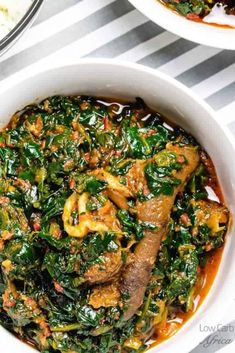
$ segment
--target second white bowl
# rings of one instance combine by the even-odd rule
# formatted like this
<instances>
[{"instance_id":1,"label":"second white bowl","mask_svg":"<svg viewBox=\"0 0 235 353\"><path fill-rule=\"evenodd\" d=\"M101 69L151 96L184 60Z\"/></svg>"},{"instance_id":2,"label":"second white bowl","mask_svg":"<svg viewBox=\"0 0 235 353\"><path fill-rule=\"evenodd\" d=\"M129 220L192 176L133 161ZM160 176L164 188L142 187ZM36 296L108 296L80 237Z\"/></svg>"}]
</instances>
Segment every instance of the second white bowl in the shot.
<instances>
[{"instance_id":1,"label":"second white bowl","mask_svg":"<svg viewBox=\"0 0 235 353\"><path fill-rule=\"evenodd\" d=\"M188 20L184 17L169 9L157 0L129 0L132 5L133 5L146 16L154 22L162 27L167 30L179 36L189 40L195 42L205 45L225 49L230 49L235 50L235 28L224 28L219 26L211 25L199 22Z\"/></svg>"}]
</instances>

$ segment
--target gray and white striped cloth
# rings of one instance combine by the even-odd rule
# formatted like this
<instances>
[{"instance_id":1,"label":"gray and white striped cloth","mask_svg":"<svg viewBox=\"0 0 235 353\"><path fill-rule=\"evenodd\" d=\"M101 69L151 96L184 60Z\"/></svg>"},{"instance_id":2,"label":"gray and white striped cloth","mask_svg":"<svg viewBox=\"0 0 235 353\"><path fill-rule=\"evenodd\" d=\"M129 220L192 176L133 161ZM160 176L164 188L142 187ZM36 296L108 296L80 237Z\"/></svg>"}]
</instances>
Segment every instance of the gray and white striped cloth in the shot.
<instances>
[{"instance_id":1,"label":"gray and white striped cloth","mask_svg":"<svg viewBox=\"0 0 235 353\"><path fill-rule=\"evenodd\" d=\"M217 111L217 117L223 124L227 124L235 136L235 51L228 51L204 46L188 41L166 31L154 24L132 7L127 0L46 0L39 16L34 24L8 52L0 58L0 88L6 86L9 81L33 72L37 68L50 68L56 63L71 63L82 57L105 57L122 59L140 63L162 71L182 82L207 101ZM210 350L202 345L191 352L196 353L203 353L214 352L219 349L221 353L231 353L235 351L235 342L228 344L217 343L210 344ZM225 314L221 325L235 319L235 300L230 312ZM233 331L230 335L229 343L235 339ZM233 325L235 332L235 321Z\"/></svg>"}]
</instances>

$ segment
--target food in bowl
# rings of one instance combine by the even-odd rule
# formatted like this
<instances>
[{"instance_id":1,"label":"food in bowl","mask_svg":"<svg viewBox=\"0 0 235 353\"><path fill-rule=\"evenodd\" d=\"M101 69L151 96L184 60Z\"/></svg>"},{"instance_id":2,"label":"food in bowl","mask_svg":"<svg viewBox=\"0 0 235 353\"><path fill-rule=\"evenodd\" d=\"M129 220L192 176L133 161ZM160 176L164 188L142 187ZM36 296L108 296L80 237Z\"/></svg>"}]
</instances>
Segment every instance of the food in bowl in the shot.
<instances>
[{"instance_id":1,"label":"food in bowl","mask_svg":"<svg viewBox=\"0 0 235 353\"><path fill-rule=\"evenodd\" d=\"M117 102L106 99L82 96L55 96L36 104L28 106L13 116L9 124L0 134L1 197L0 226L0 321L3 326L44 353L61 352L98 352L102 353L143 352L149 345L149 339L154 338L158 342L174 334L196 309L216 273L228 226L229 212L224 203L212 161L195 139L179 127L169 124L161 114L151 111L139 98L135 103Z\"/></svg>"},{"instance_id":2,"label":"food in bowl","mask_svg":"<svg viewBox=\"0 0 235 353\"><path fill-rule=\"evenodd\" d=\"M0 0L0 40L4 38L17 24L23 17L26 13L31 5L33 1L34 0Z\"/></svg>"},{"instance_id":3,"label":"food in bowl","mask_svg":"<svg viewBox=\"0 0 235 353\"><path fill-rule=\"evenodd\" d=\"M230 26L235 27L235 5L234 0L160 0L171 9L186 17L187 19L195 21L201 21L209 23L212 23L220 25L226 25Z\"/></svg>"}]
</instances>

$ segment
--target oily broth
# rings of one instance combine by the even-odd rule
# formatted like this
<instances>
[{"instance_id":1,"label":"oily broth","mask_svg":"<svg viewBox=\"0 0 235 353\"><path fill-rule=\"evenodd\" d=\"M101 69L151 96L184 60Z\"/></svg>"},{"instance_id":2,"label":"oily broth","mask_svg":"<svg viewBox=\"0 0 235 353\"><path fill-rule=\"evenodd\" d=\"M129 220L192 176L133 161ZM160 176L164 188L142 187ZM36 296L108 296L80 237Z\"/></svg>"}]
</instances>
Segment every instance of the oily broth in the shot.
<instances>
[{"instance_id":1,"label":"oily broth","mask_svg":"<svg viewBox=\"0 0 235 353\"><path fill-rule=\"evenodd\" d=\"M194 314L200 306L207 295L215 279L222 257L224 245L223 246L212 252L207 255L207 261L205 267L200 267L198 278L195 288L195 292L192 310L186 313L184 312L177 312L174 318L167 319L155 327L155 333L152 338L154 342L152 346L159 344L175 334ZM96 102L109 107L114 116L120 114L125 109L132 108L129 104L123 100L113 101L114 100L100 97ZM214 166L210 158L207 157L208 164L210 165L210 172L212 176L208 183L208 187L210 187L221 203L224 203L222 192L219 184L217 178ZM159 118L161 118L168 127L174 131L178 126L170 122L168 118L159 114ZM153 112L150 108L144 107L144 113L142 119L148 119ZM14 125L14 117L8 125L7 129L11 129ZM27 343L33 347L33 343L28 341ZM140 104L144 103L140 99ZM154 113L156 116L156 111Z\"/></svg>"},{"instance_id":2,"label":"oily broth","mask_svg":"<svg viewBox=\"0 0 235 353\"><path fill-rule=\"evenodd\" d=\"M192 318L208 294L212 286L218 271L220 263L222 258L224 246L214 251L208 258L206 265L200 272L198 280L196 286L194 302L192 311L187 313L183 312L179 312L174 319L166 320L163 326L159 324L159 326L155 328L155 334L152 338L154 342L152 343L151 348L163 342L171 337L177 333L184 325L188 320Z\"/></svg>"}]
</instances>

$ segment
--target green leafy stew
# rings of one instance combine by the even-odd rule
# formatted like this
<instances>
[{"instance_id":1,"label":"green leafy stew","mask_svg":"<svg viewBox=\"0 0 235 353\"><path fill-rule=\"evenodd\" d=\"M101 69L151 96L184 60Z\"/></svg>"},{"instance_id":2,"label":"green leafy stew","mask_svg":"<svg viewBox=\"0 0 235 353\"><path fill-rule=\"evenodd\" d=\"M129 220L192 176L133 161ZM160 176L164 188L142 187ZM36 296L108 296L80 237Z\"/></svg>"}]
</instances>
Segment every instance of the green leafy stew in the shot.
<instances>
[{"instance_id":1,"label":"green leafy stew","mask_svg":"<svg viewBox=\"0 0 235 353\"><path fill-rule=\"evenodd\" d=\"M223 204L213 164L208 156L193 138L182 129L168 124L160 114L151 111L140 98L133 103L120 103L84 96L67 97L55 96L34 105L28 106L13 116L9 124L0 134L0 324L20 338L44 353L116 353L120 352L137 353L145 351L149 346L149 339L160 340L172 336L196 309L199 297L205 294L205 280L208 286L213 280L223 245L228 224L229 212Z\"/></svg>"},{"instance_id":2,"label":"green leafy stew","mask_svg":"<svg viewBox=\"0 0 235 353\"><path fill-rule=\"evenodd\" d=\"M211 12L213 8L218 7L223 7L225 11L225 15L235 15L235 7L234 0L159 0L162 2L168 7L173 10L184 16L190 20L199 21L206 17Z\"/></svg>"}]
</instances>

